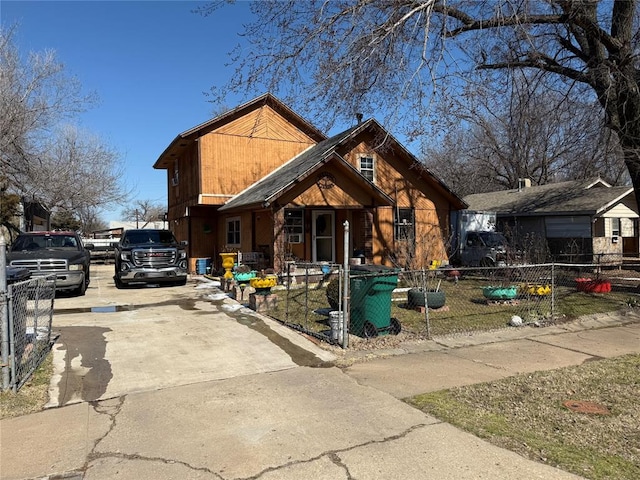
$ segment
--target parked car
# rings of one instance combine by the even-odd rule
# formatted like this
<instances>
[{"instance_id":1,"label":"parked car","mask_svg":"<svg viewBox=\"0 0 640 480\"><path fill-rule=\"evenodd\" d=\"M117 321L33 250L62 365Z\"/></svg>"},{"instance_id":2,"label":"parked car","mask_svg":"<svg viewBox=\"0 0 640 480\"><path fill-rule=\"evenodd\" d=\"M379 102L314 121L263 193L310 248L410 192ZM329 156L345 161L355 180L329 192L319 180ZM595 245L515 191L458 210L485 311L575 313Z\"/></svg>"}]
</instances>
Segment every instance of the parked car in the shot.
<instances>
[{"instance_id":1,"label":"parked car","mask_svg":"<svg viewBox=\"0 0 640 480\"><path fill-rule=\"evenodd\" d=\"M126 285L136 283L186 285L188 269L186 242L178 242L171 231L158 229L133 229L125 231L116 247L114 282L117 288L122 288Z\"/></svg>"},{"instance_id":2,"label":"parked car","mask_svg":"<svg viewBox=\"0 0 640 480\"><path fill-rule=\"evenodd\" d=\"M72 291L79 295L84 295L90 282L90 250L94 248L92 244L84 244L77 233L70 231L51 231L49 232L24 232L19 235L11 247L7 255L7 264L12 267L25 268L30 271L31 277L56 275L56 291Z\"/></svg>"}]
</instances>

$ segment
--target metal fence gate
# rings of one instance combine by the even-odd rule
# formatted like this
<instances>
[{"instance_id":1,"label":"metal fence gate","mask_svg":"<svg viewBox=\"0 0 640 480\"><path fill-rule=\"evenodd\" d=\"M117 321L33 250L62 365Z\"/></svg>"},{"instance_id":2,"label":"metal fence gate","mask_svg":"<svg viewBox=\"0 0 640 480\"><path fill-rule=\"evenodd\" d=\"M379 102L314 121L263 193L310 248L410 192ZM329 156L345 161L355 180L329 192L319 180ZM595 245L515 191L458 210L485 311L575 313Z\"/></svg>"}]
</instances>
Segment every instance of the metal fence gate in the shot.
<instances>
[{"instance_id":1,"label":"metal fence gate","mask_svg":"<svg viewBox=\"0 0 640 480\"><path fill-rule=\"evenodd\" d=\"M42 362L51 349L53 341L51 330L55 295L55 276L47 277L37 277L7 285L6 277L4 244L0 242L0 307L0 330L1 384L2 390L12 389L15 393L28 380Z\"/></svg>"}]
</instances>

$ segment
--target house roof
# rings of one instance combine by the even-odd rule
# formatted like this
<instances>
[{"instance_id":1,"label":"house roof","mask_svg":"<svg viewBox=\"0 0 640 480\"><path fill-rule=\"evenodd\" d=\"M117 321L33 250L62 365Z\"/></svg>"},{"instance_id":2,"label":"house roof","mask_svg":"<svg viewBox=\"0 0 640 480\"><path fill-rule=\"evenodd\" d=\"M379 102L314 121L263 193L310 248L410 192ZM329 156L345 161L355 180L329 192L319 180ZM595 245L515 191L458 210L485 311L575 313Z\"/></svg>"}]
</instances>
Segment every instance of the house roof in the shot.
<instances>
[{"instance_id":1,"label":"house roof","mask_svg":"<svg viewBox=\"0 0 640 480\"><path fill-rule=\"evenodd\" d=\"M471 210L488 211L494 211L499 215L535 216L542 215L596 215L605 211L628 195L633 194L633 187L627 186L611 187L600 179L581 181L569 181L538 186L527 187L516 189L469 195L464 198Z\"/></svg>"},{"instance_id":2,"label":"house roof","mask_svg":"<svg viewBox=\"0 0 640 480\"><path fill-rule=\"evenodd\" d=\"M286 191L330 161L335 160L342 169L371 189L375 199L382 204L393 205L393 200L374 184L370 182L352 165L343 158L338 152L339 148L356 139L359 134L372 129L378 133L383 133L388 141L408 159L415 164L420 164L411 154L372 118L362 123L348 129L309 148L240 193L228 201L220 210L223 211L260 204L266 206L272 203ZM415 169L417 175L422 175L431 179L441 189L456 200L460 209L465 203L438 179L425 168Z\"/></svg>"},{"instance_id":3,"label":"house roof","mask_svg":"<svg viewBox=\"0 0 640 480\"><path fill-rule=\"evenodd\" d=\"M221 211L258 204L265 206L270 204L285 191L307 177L331 159L336 158L347 171L364 182L369 183L358 170L336 153L336 148L363 126L358 125L319 143L302 152L291 160L258 181L228 201L225 205L220 208ZM381 190L373 184L370 184L373 192L382 203L390 205L394 202Z\"/></svg>"},{"instance_id":4,"label":"house roof","mask_svg":"<svg viewBox=\"0 0 640 480\"><path fill-rule=\"evenodd\" d=\"M156 161L153 168L158 169L165 169L172 168L174 158L179 157L183 150L198 138L232 121L245 115L249 112L267 105L279 113L298 129L317 142L324 140L327 136L291 109L270 93L266 93L227 112L194 127L179 134L162 153Z\"/></svg>"}]
</instances>

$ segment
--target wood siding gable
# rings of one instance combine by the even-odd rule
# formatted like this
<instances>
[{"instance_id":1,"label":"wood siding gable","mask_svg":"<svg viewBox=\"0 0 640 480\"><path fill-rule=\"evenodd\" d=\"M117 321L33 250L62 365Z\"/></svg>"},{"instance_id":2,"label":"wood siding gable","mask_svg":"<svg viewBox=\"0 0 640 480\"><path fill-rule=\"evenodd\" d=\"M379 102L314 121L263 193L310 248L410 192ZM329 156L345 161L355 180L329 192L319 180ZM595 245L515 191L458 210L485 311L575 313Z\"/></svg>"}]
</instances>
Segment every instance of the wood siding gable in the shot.
<instances>
[{"instance_id":1,"label":"wood siding gable","mask_svg":"<svg viewBox=\"0 0 640 480\"><path fill-rule=\"evenodd\" d=\"M200 138L201 198L200 204L220 205L281 166L300 153L315 144L314 140L306 135L268 106L264 106L207 134Z\"/></svg>"}]
</instances>

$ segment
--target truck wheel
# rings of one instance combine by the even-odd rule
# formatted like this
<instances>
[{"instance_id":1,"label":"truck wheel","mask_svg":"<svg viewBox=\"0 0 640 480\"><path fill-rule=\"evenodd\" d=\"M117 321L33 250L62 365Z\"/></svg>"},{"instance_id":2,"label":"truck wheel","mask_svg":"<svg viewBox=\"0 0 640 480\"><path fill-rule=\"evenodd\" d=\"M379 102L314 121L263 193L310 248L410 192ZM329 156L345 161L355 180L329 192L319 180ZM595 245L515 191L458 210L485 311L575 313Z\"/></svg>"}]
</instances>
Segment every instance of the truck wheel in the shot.
<instances>
[{"instance_id":1,"label":"truck wheel","mask_svg":"<svg viewBox=\"0 0 640 480\"><path fill-rule=\"evenodd\" d=\"M81 284L76 290L76 295L80 296L84 296L86 292L87 284L86 280L83 279L82 283Z\"/></svg>"},{"instance_id":2,"label":"truck wheel","mask_svg":"<svg viewBox=\"0 0 640 480\"><path fill-rule=\"evenodd\" d=\"M186 285L187 281L187 278L176 281L175 284L177 286L182 286Z\"/></svg>"},{"instance_id":3,"label":"truck wheel","mask_svg":"<svg viewBox=\"0 0 640 480\"><path fill-rule=\"evenodd\" d=\"M121 280L120 279L118 275L114 275L114 282L117 289L123 289L125 286Z\"/></svg>"},{"instance_id":4,"label":"truck wheel","mask_svg":"<svg viewBox=\"0 0 640 480\"><path fill-rule=\"evenodd\" d=\"M483 267L494 267L495 265L494 261L492 259L484 257L480 262L480 266Z\"/></svg>"}]
</instances>

